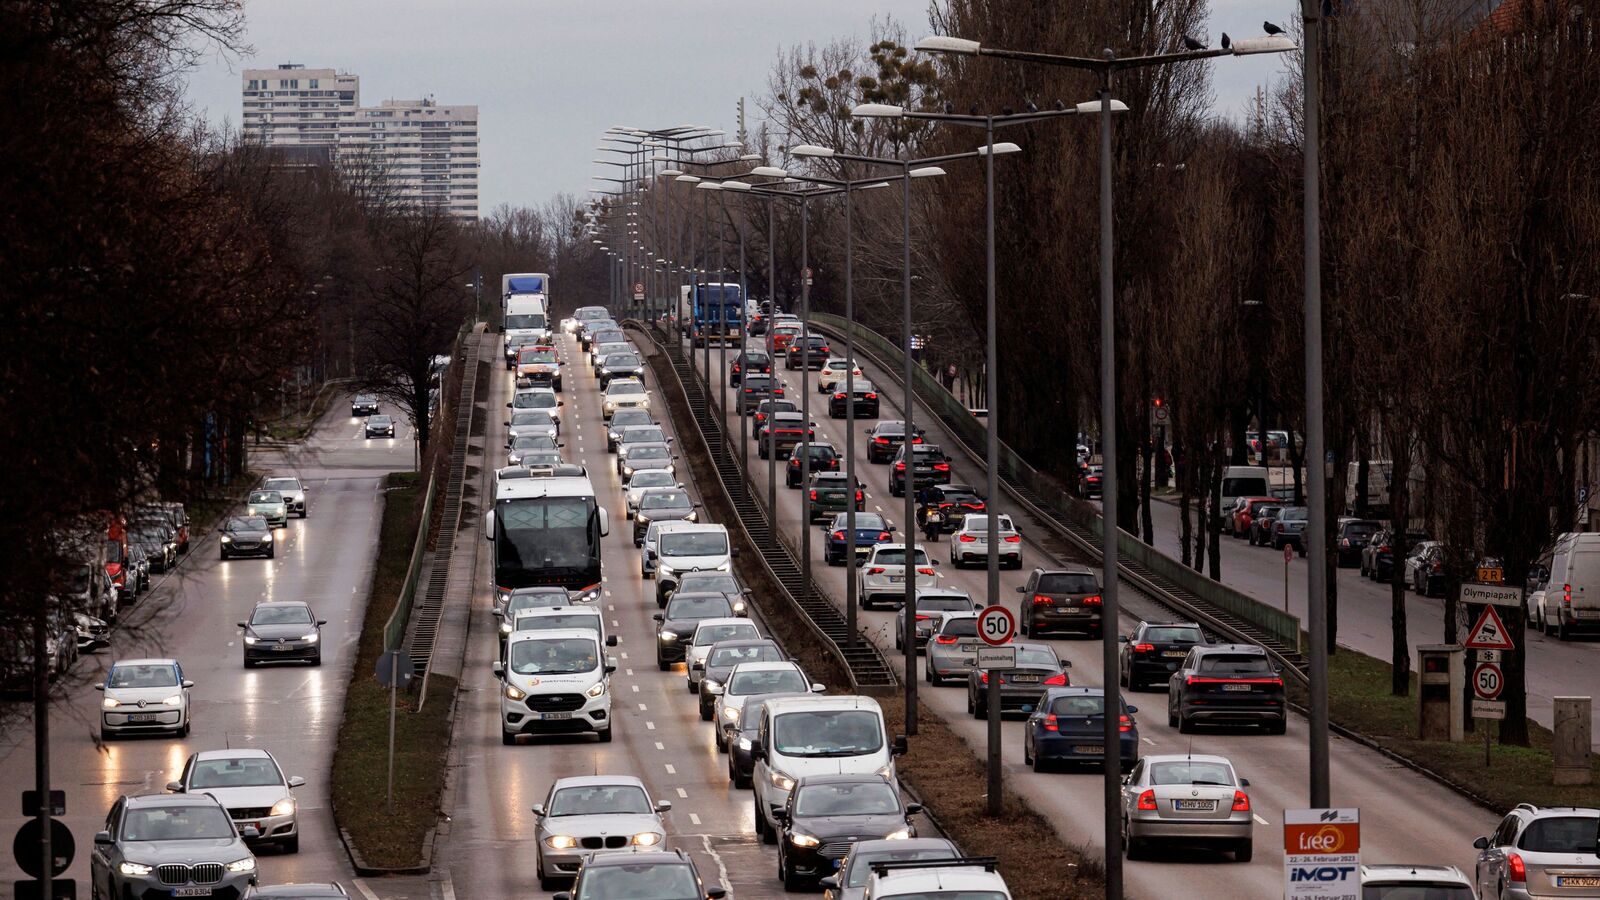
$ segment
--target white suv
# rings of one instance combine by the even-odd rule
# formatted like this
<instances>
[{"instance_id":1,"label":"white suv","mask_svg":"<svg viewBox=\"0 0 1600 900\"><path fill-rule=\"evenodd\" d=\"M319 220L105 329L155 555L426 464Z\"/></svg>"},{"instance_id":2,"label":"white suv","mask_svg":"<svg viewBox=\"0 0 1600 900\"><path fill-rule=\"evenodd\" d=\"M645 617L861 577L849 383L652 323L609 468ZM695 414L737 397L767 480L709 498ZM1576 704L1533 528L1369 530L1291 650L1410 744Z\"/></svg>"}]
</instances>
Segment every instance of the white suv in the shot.
<instances>
[{"instance_id":1,"label":"white suv","mask_svg":"<svg viewBox=\"0 0 1600 900\"><path fill-rule=\"evenodd\" d=\"M818 393L825 394L835 390L841 390L846 378L847 370L855 377L857 385L864 382L863 372L858 364L852 367L846 359L836 357L827 359L817 376Z\"/></svg>"},{"instance_id":2,"label":"white suv","mask_svg":"<svg viewBox=\"0 0 1600 900\"><path fill-rule=\"evenodd\" d=\"M980 898L984 900L1011 900L1012 896L1002 876L996 871L997 863L994 858L928 860L876 862L872 864L862 900L895 900L900 897L927 900Z\"/></svg>"},{"instance_id":3,"label":"white suv","mask_svg":"<svg viewBox=\"0 0 1600 900\"><path fill-rule=\"evenodd\" d=\"M906 577L906 545L902 543L881 543L874 546L868 560L857 569L858 588L857 593L860 608L869 609L882 599L892 603L904 602ZM937 560L932 560L923 547L915 544L913 559L916 570L916 588L932 588L937 584L938 574L934 567L939 564Z\"/></svg>"},{"instance_id":4,"label":"white suv","mask_svg":"<svg viewBox=\"0 0 1600 900\"><path fill-rule=\"evenodd\" d=\"M493 663L494 676L503 682L500 701L503 744L515 744L518 734L595 732L601 744L612 741L611 701L608 676L616 670L616 662L602 654L601 641L595 632L584 628L546 631L513 632L507 640L506 661Z\"/></svg>"}]
</instances>

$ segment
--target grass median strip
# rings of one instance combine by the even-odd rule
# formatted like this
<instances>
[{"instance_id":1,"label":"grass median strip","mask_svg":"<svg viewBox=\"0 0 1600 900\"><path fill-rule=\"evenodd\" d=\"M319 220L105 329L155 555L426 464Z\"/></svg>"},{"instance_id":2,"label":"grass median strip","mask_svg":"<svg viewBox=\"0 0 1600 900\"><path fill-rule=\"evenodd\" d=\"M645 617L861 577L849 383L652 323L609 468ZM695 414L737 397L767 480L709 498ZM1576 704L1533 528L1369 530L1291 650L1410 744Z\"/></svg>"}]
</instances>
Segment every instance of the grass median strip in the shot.
<instances>
[{"instance_id":1,"label":"grass median strip","mask_svg":"<svg viewBox=\"0 0 1600 900\"><path fill-rule=\"evenodd\" d=\"M1463 743L1418 740L1418 686L1416 673L1412 672L1410 696L1396 697L1390 693L1391 667L1388 663L1341 646L1329 661L1329 700L1331 721L1367 737L1385 749L1434 773L1485 801L1494 811L1503 812L1522 802L1543 806L1600 806L1600 774L1591 785L1553 785L1552 731L1529 720L1530 747L1500 745L1497 724L1489 723L1491 765L1485 768L1483 732L1468 733ZM1304 690L1291 684L1290 699L1304 705L1307 699Z\"/></svg>"},{"instance_id":2,"label":"grass median strip","mask_svg":"<svg viewBox=\"0 0 1600 900\"><path fill-rule=\"evenodd\" d=\"M434 678L429 688L432 699L421 712L414 712L414 696L399 693L395 743L395 801L393 814L387 809L388 690L378 684L373 671L382 652L383 628L399 597L416 534L420 487L416 473L391 473L388 477L376 564L333 760L332 797L336 822L349 836L352 846L367 866L376 869L412 868L423 864L424 842L438 820L440 796L444 785L452 706L448 699L456 689L452 679Z\"/></svg>"}]
</instances>

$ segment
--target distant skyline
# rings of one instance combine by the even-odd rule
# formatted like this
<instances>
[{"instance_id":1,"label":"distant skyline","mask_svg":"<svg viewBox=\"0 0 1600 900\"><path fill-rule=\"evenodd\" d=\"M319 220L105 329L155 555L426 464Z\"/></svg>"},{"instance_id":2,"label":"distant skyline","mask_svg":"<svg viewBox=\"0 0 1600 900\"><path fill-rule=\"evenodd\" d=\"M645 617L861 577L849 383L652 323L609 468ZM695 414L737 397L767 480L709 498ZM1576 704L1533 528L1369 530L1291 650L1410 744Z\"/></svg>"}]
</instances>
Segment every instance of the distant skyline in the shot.
<instances>
[{"instance_id":1,"label":"distant skyline","mask_svg":"<svg viewBox=\"0 0 1600 900\"><path fill-rule=\"evenodd\" d=\"M237 128L241 120L241 71L291 62L352 72L361 77L362 102L430 97L443 104L475 104L480 108L480 211L487 213L502 203L535 207L559 192L586 195L600 133L615 124L652 128L691 122L735 132L737 100L745 96L748 126L754 132L761 114L756 104L777 54L793 45L854 37L866 43L874 20L895 19L912 39L927 33L927 0L811 0L799 16L792 5L716 0L620 0L580 3L569 0L453 0L343 0L335 5L304 0L246 1L246 41L256 53L243 59L210 58L190 76L187 97L209 123ZM1272 56L1218 60L1211 69L1216 114L1240 119L1258 88L1284 78L1285 61ZM1293 3L1213 0L1210 33L1256 34L1264 17L1287 25L1296 8Z\"/></svg>"}]
</instances>

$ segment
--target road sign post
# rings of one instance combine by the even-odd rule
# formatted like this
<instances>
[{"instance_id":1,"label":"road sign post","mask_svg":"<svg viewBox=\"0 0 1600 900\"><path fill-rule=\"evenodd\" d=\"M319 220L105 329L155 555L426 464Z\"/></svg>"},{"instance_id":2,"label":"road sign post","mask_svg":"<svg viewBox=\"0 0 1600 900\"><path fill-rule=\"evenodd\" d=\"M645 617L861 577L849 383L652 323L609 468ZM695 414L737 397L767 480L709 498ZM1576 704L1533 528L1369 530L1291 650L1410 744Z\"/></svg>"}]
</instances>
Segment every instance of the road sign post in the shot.
<instances>
[{"instance_id":1,"label":"road sign post","mask_svg":"<svg viewBox=\"0 0 1600 900\"><path fill-rule=\"evenodd\" d=\"M1473 718L1488 721L1505 719L1506 703L1501 699L1505 678L1500 662L1502 652L1514 650L1514 645L1496 609L1498 593L1509 590L1520 604L1521 592L1515 589L1506 589L1493 585L1462 585L1463 600L1469 595L1468 588L1474 588L1485 604L1469 634L1465 646L1478 656L1471 678L1474 693L1471 709ZM1489 727L1482 727L1484 742L1484 763L1486 768L1492 766L1492 740ZM1480 568L1480 577L1485 574Z\"/></svg>"},{"instance_id":2,"label":"road sign post","mask_svg":"<svg viewBox=\"0 0 1600 900\"><path fill-rule=\"evenodd\" d=\"M1285 544L1283 549L1284 561L1284 609L1285 613L1289 613L1289 567L1293 557L1294 551L1293 545Z\"/></svg>"},{"instance_id":3,"label":"road sign post","mask_svg":"<svg viewBox=\"0 0 1600 900\"><path fill-rule=\"evenodd\" d=\"M1361 900L1359 809L1352 808L1284 810L1284 846L1285 900Z\"/></svg>"},{"instance_id":4,"label":"road sign post","mask_svg":"<svg viewBox=\"0 0 1600 900\"><path fill-rule=\"evenodd\" d=\"M1001 780L1001 734L1002 704L1000 688L1002 673L1015 667L1015 648L1008 646L1016 630L1016 619L1008 608L998 605L989 605L980 612L978 623L979 636L986 645L978 647L978 667L985 682L984 708L987 721L987 787L986 814L991 817L999 817L1003 810L1003 790ZM984 664L987 659L997 664L991 667Z\"/></svg>"},{"instance_id":5,"label":"road sign post","mask_svg":"<svg viewBox=\"0 0 1600 900\"><path fill-rule=\"evenodd\" d=\"M408 684L415 672L414 663L410 657L397 648L386 652L379 657L376 668L376 676L381 685L389 687L389 719L387 793L388 812L392 814L394 810L393 794L397 691L402 684Z\"/></svg>"},{"instance_id":6,"label":"road sign post","mask_svg":"<svg viewBox=\"0 0 1600 900\"><path fill-rule=\"evenodd\" d=\"M633 299L636 301L643 301L645 298L645 288L643 282L635 282L633 285Z\"/></svg>"}]
</instances>

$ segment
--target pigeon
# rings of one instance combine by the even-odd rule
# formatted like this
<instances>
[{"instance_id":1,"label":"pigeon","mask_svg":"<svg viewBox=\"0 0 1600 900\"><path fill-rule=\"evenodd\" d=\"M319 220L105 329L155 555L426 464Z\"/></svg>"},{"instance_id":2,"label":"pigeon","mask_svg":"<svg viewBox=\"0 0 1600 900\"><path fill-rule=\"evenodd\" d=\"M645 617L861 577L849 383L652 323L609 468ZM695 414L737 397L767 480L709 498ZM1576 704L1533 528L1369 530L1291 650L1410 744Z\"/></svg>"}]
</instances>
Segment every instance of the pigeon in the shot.
<instances>
[{"instance_id":1,"label":"pigeon","mask_svg":"<svg viewBox=\"0 0 1600 900\"><path fill-rule=\"evenodd\" d=\"M1057 111L1063 111L1067 108L1065 103L1061 99L1057 98L1054 103L1054 109Z\"/></svg>"},{"instance_id":2,"label":"pigeon","mask_svg":"<svg viewBox=\"0 0 1600 900\"><path fill-rule=\"evenodd\" d=\"M948 115L953 114L954 110L953 102L947 100L944 102L943 107L944 113Z\"/></svg>"},{"instance_id":3,"label":"pigeon","mask_svg":"<svg viewBox=\"0 0 1600 900\"><path fill-rule=\"evenodd\" d=\"M1231 49L1231 40L1227 33L1222 33L1220 44L1223 49Z\"/></svg>"},{"instance_id":4,"label":"pigeon","mask_svg":"<svg viewBox=\"0 0 1600 900\"><path fill-rule=\"evenodd\" d=\"M1029 113L1035 113L1039 111L1037 106L1032 100L1025 100L1025 104Z\"/></svg>"},{"instance_id":5,"label":"pigeon","mask_svg":"<svg viewBox=\"0 0 1600 900\"><path fill-rule=\"evenodd\" d=\"M1191 51L1198 51L1206 48L1205 44L1186 34L1180 37L1185 48Z\"/></svg>"},{"instance_id":6,"label":"pigeon","mask_svg":"<svg viewBox=\"0 0 1600 900\"><path fill-rule=\"evenodd\" d=\"M1263 28L1268 35L1280 35L1284 33L1284 29L1283 28L1268 21L1263 21Z\"/></svg>"}]
</instances>

